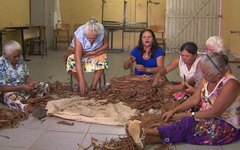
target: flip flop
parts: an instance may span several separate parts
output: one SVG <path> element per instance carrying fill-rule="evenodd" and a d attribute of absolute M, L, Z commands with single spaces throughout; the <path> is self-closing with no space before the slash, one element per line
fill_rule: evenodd
<path fill-rule="evenodd" d="M 140 126 L 140 124 L 141 122 L 137 120 L 132 120 L 134 121 L 131 121 L 125 125 L 125 128 L 127 135 L 131 136 L 138 150 L 142 150 L 144 147 L 144 146 L 141 140 L 143 140 L 145 137 L 146 136 L 143 130 Z"/>

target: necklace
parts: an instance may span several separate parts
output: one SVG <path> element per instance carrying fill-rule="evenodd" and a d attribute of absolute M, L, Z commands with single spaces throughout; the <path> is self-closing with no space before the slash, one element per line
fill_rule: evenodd
<path fill-rule="evenodd" d="M 151 53 L 147 54 L 149 53 L 144 53 L 143 56 L 144 59 L 149 59 L 151 55 Z"/>

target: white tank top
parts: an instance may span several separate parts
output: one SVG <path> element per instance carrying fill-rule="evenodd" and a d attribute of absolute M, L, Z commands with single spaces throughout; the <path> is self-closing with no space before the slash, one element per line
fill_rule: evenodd
<path fill-rule="evenodd" d="M 197 57 L 193 64 L 192 65 L 189 71 L 187 67 L 187 66 L 182 59 L 181 55 L 180 57 L 179 62 L 179 68 L 180 76 L 183 80 L 184 79 L 184 75 L 186 76 L 186 80 L 187 80 L 191 79 L 194 75 L 197 69 L 197 66 L 199 62 L 201 59 L 201 57 Z"/>

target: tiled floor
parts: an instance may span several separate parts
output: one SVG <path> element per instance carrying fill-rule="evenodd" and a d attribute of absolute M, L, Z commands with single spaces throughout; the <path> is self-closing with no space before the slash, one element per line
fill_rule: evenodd
<path fill-rule="evenodd" d="M 110 126 L 94 124 L 79 122 L 69 121 L 74 122 L 74 126 L 70 126 L 57 124 L 58 121 L 63 120 L 55 117 L 47 117 L 43 123 L 30 115 L 29 119 L 21 123 L 18 128 L 0 130 L 0 146 L 0 150 L 75 150 L 79 149 L 78 143 L 79 144 L 84 147 L 87 147 L 90 143 L 91 137 L 103 140 L 107 138 L 117 137 L 118 135 L 125 134 L 123 126 Z M 64 50 L 60 49 L 57 51 L 49 51 L 49 55 L 43 59 L 39 56 L 28 56 L 32 61 L 27 62 L 32 78 L 41 81 L 51 81 L 53 82 L 57 80 L 64 82 L 69 82 L 69 76 L 65 74 L 65 70 L 61 58 L 63 54 Z M 109 56 L 110 63 L 108 71 L 106 71 L 107 82 L 109 82 L 111 78 L 125 75 L 129 74 L 129 71 L 124 71 L 122 65 L 124 60 L 128 57 L 129 53 L 110 53 Z M 170 148 L 174 150 L 200 150 L 205 149 L 212 150 L 234 150 L 239 149 L 240 141 L 229 145 L 221 146 L 199 146 L 195 145 L 183 144 L 172 145 Z M 179 80 L 177 69 L 176 71 L 168 75 L 170 80 Z M 233 71 L 237 76 L 240 80 L 240 72 L 237 68 L 237 64 L 231 64 Z M 165 60 L 166 64 L 176 56 L 176 54 L 167 54 L 166 58 Z M 92 78 L 92 74 L 85 74 L 88 83 L 90 84 Z M 149 146 L 145 149 L 154 149 L 154 146 Z M 5 138 L 1 135 L 8 136 L 9 139 Z"/>

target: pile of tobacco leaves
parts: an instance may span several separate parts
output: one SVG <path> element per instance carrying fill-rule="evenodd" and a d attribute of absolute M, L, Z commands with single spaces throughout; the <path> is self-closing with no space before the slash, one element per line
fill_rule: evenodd
<path fill-rule="evenodd" d="M 19 122 L 27 119 L 28 118 L 28 114 L 17 110 L 12 110 L 4 108 L 1 108 L 0 111 L 0 129 L 5 128 L 11 128 L 16 127 L 19 123 Z"/>

